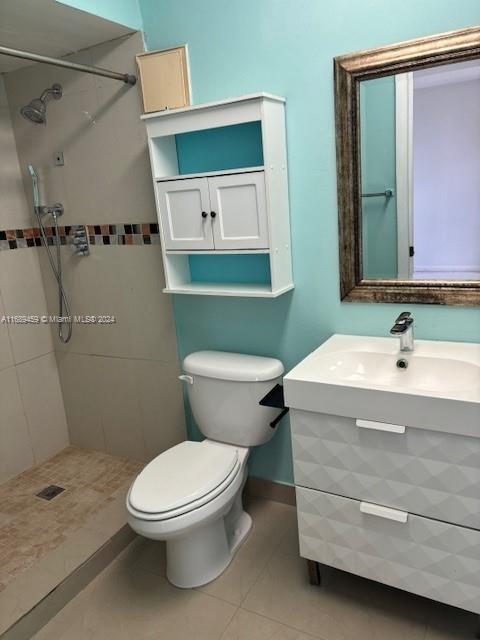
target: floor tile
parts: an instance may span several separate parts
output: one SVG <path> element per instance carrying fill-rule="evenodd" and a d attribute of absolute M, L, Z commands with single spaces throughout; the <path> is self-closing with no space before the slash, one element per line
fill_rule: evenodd
<path fill-rule="evenodd" d="M 144 538 L 139 538 L 133 551 L 131 554 L 133 563 L 139 568 L 144 570 L 164 577 L 166 569 L 166 554 L 165 543 L 160 541 L 148 540 Z"/>
<path fill-rule="evenodd" d="M 258 499 L 250 499 L 245 506 L 248 513 L 253 517 L 253 527 L 248 537 L 225 572 L 214 581 L 200 588 L 205 593 L 222 598 L 231 603 L 239 605 L 243 600 L 259 576 L 275 549 L 284 542 L 285 537 L 290 531 L 287 525 L 292 523 L 295 509 L 289 505 Z"/>
<path fill-rule="evenodd" d="M 165 578 L 132 565 L 132 552 L 129 548 L 122 555 L 40 631 L 34 636 L 35 640 L 155 640 L 163 638 L 170 640 L 215 640 L 220 638 L 236 611 L 236 607 L 195 590 L 181 590 L 170 585 Z"/>
<path fill-rule="evenodd" d="M 220 640 L 311 640 L 312 636 L 308 635 L 286 626 L 242 609 L 239 609 L 223 634 Z"/>
<path fill-rule="evenodd" d="M 182 590 L 171 586 L 165 578 L 165 543 L 138 538 L 101 574 L 35 636 L 35 640 L 311 640 L 462 640 L 474 637 L 476 616 L 381 584 L 326 567 L 322 567 L 322 587 L 309 586 L 305 561 L 296 555 L 295 523 L 289 506 L 262 500 L 251 500 L 247 506 L 255 524 L 251 535 L 228 570 L 214 582 L 200 589 Z M 240 607 L 235 603 L 244 598 Z"/>
<path fill-rule="evenodd" d="M 424 640 L 427 623 L 412 616 L 409 608 L 379 606 L 370 593 L 360 596 L 370 582 L 340 572 L 326 571 L 327 578 L 323 587 L 313 587 L 308 582 L 305 560 L 289 555 L 274 554 L 261 576 L 249 593 L 242 606 L 246 609 L 288 625 L 319 638 L 331 640 L 383 640 L 387 637 L 391 640 Z M 409 596 L 412 606 L 417 598 Z"/>
<path fill-rule="evenodd" d="M 96 533 L 105 533 L 111 536 L 127 521 L 124 499 L 118 492 L 128 484 L 141 468 L 141 464 L 99 452 L 69 447 L 41 465 L 31 468 L 0 486 L 0 539 L 2 543 L 0 551 L 0 584 L 6 586 L 39 562 L 45 556 L 61 545 L 82 527 L 89 526 Z M 50 501 L 41 500 L 35 495 L 48 485 L 59 485 L 66 490 Z"/>

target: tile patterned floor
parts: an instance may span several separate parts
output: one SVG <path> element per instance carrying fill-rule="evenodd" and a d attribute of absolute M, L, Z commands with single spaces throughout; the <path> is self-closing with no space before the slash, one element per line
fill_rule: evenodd
<path fill-rule="evenodd" d="M 298 557 L 295 510 L 290 506 L 261 500 L 251 500 L 248 507 L 254 521 L 254 529 L 226 572 L 211 584 L 196 590 L 179 590 L 170 585 L 164 577 L 165 561 L 163 544 L 137 538 L 116 560 L 39 632 L 34 636 L 34 640 L 312 640 L 437 640 L 473 638 L 476 627 L 476 616 L 334 570 L 324 569 L 322 588 L 308 585 L 305 562 Z"/>
<path fill-rule="evenodd" d="M 0 592 L 48 553 L 62 545 L 67 539 L 112 502 L 118 489 L 137 474 L 142 465 L 138 463 L 99 452 L 69 447 L 45 463 L 29 470 L 0 486 Z M 41 489 L 51 484 L 63 486 L 66 490 L 49 502 L 35 496 Z"/>

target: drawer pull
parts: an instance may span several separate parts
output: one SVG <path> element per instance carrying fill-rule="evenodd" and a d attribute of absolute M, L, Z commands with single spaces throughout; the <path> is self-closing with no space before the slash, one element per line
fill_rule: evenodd
<path fill-rule="evenodd" d="M 406 523 L 408 518 L 408 512 L 401 511 L 394 509 L 388 508 L 383 506 L 362 501 L 360 504 L 360 511 L 365 514 L 372 515 L 386 519 L 395 521 L 403 523 Z"/>
<path fill-rule="evenodd" d="M 388 432 L 401 434 L 405 433 L 405 426 L 388 423 L 385 423 L 367 420 L 357 419 L 356 422 L 357 427 L 376 430 Z"/>

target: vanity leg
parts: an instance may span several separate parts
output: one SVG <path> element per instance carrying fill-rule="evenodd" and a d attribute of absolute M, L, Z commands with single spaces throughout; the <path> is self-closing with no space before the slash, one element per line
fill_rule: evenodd
<path fill-rule="evenodd" d="M 320 566 L 318 562 L 311 560 L 307 560 L 308 573 L 309 577 L 309 581 L 311 585 L 318 586 L 321 584 L 321 579 Z"/>
<path fill-rule="evenodd" d="M 480 639 L 480 613 L 477 617 L 477 629 L 475 634 L 475 638 Z"/>

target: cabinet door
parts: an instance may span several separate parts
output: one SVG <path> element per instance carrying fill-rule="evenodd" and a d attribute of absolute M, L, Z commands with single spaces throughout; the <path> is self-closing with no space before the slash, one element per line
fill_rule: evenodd
<path fill-rule="evenodd" d="M 157 182 L 157 193 L 163 237 L 164 246 L 166 250 L 191 250 L 214 249 L 210 210 L 210 204 L 207 179 L 203 178 Z"/>
<path fill-rule="evenodd" d="M 246 249 L 269 248 L 265 192 L 264 172 L 254 172 L 249 173 L 226 175 L 209 178 L 209 187 L 215 249 Z"/>

